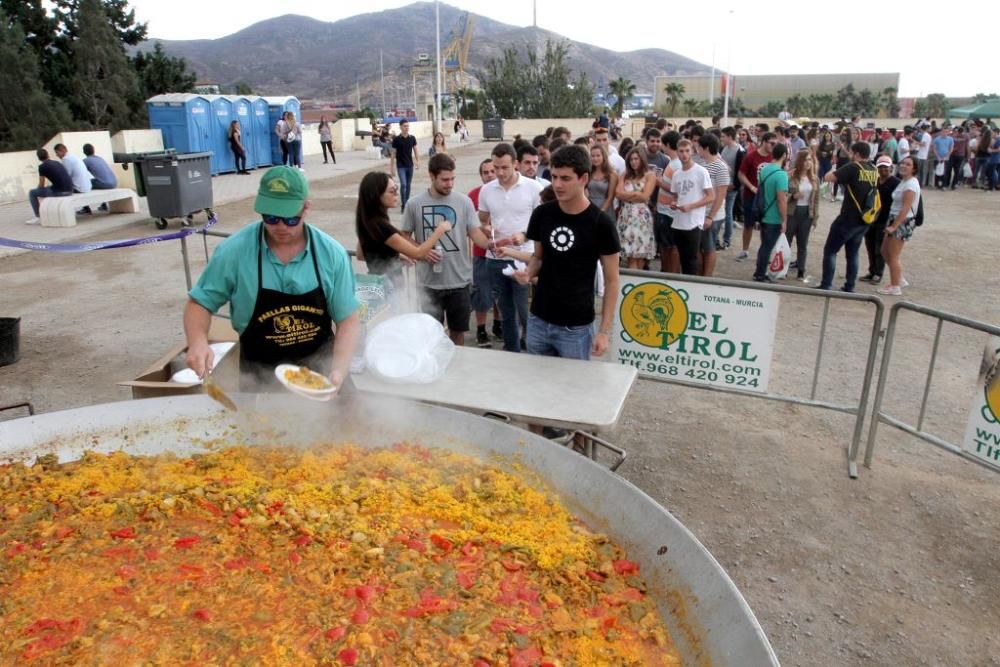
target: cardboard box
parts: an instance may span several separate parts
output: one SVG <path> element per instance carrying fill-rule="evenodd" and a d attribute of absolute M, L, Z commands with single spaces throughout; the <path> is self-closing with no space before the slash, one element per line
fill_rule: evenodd
<path fill-rule="evenodd" d="M 119 386 L 131 386 L 133 399 L 139 399 L 204 393 L 203 385 L 199 383 L 181 383 L 171 382 L 171 362 L 186 351 L 186 344 L 182 343 L 173 347 L 133 380 L 118 382 Z M 232 328 L 228 319 L 213 316 L 208 335 L 209 343 L 230 342 L 237 343 L 220 361 L 213 372 L 213 376 L 223 388 L 230 388 L 235 392 L 239 385 L 239 351 L 238 334 Z"/>

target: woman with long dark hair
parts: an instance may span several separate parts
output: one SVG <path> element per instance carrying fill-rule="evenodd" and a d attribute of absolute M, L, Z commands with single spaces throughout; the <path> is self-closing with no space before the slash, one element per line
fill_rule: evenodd
<path fill-rule="evenodd" d="M 246 153 L 241 140 L 241 132 L 239 120 L 233 120 L 230 124 L 227 133 L 231 150 L 234 156 L 237 174 L 250 174 L 246 167 Z"/>
<path fill-rule="evenodd" d="M 790 199 L 789 205 L 794 204 L 794 209 L 788 217 L 786 236 L 790 246 L 793 240 L 796 244 L 797 254 L 795 265 L 798 281 L 807 282 L 806 264 L 808 240 L 811 231 L 816 225 L 818 220 L 819 182 L 815 168 L 815 159 L 809 150 L 800 150 L 796 157 L 792 173 L 789 179 L 788 192 Z"/>
<path fill-rule="evenodd" d="M 329 160 L 336 164 L 336 158 L 333 147 L 331 127 L 324 115 L 322 115 L 318 127 L 318 132 L 320 136 L 321 147 L 323 152 L 324 164 L 328 163 L 327 153 L 329 152 Z"/>
<path fill-rule="evenodd" d="M 356 214 L 356 232 L 358 239 L 358 259 L 366 262 L 369 274 L 386 276 L 397 288 L 402 285 L 402 260 L 411 262 L 428 257 L 441 237 L 452 228 L 449 222 L 441 222 L 422 244 L 418 245 L 402 234 L 390 222 L 388 212 L 399 206 L 399 189 L 394 179 L 384 172 L 376 171 L 365 174 L 359 186 Z"/>
<path fill-rule="evenodd" d="M 608 155 L 604 147 L 600 145 L 595 145 L 590 149 L 591 163 L 590 179 L 587 186 L 588 199 L 602 210 L 613 216 L 612 206 L 614 201 L 614 193 L 617 187 L 618 175 L 610 166 Z"/>
<path fill-rule="evenodd" d="M 627 259 L 627 267 L 631 269 L 642 269 L 645 262 L 655 256 L 656 248 L 653 231 L 653 219 L 648 203 L 656 186 L 656 177 L 653 171 L 649 169 L 643 152 L 637 147 L 628 152 L 626 160 L 626 170 L 617 185 L 614 195 L 622 204 L 618 216 L 618 230 L 621 241 L 622 255 Z"/>

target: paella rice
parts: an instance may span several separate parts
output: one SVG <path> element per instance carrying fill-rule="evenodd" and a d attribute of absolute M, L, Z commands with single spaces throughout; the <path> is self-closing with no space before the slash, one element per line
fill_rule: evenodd
<path fill-rule="evenodd" d="M 44 458 L 30 467 L 19 463 L 0 465 L 0 664 L 435 665 L 513 666 L 680 665 L 679 657 L 638 569 L 619 547 L 575 518 L 550 492 L 524 474 L 446 451 L 401 442 L 386 450 L 336 444 L 304 449 L 289 447 L 230 447 L 189 457 L 85 453 L 80 460 L 62 464 Z"/>

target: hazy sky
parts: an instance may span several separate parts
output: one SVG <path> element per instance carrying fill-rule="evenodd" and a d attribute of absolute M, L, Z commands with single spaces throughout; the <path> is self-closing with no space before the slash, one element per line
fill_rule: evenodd
<path fill-rule="evenodd" d="M 900 95 L 906 97 L 942 92 L 950 96 L 970 96 L 979 92 L 1000 92 L 994 43 L 999 23 L 995 4 L 977 0 L 956 4 L 952 15 L 944 14 L 947 7 L 937 4 L 918 14 L 921 3 L 910 0 L 844 0 L 822 3 L 699 2 L 685 3 L 617 3 L 605 1 L 537 0 L 538 26 L 575 40 L 618 51 L 660 47 L 711 65 L 726 69 L 730 61 L 733 74 L 781 74 L 859 72 L 900 72 Z M 268 0 L 130 0 L 140 21 L 148 21 L 150 37 L 168 39 L 210 39 L 230 34 L 259 21 L 286 13 L 304 14 L 325 21 L 412 4 L 405 0 L 381 0 L 284 3 Z M 533 0 L 455 0 L 449 4 L 515 26 L 531 25 Z M 651 82 L 637 82 L 640 91 L 651 92 Z M 933 32 L 944 22 L 944 36 L 938 39 Z M 673 16 L 685 22 L 686 29 L 678 30 Z M 442 40 L 452 26 L 442 24 Z M 713 32 L 702 27 L 713 24 L 718 27 Z M 912 34 L 912 39 L 901 40 L 900 34 Z M 434 35 L 428 35 L 428 45 L 434 45 Z M 663 7 L 661 14 L 649 8 Z"/>

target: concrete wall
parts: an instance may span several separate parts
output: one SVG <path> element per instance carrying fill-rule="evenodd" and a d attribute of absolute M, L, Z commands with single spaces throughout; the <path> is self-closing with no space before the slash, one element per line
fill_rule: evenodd
<path fill-rule="evenodd" d="M 28 191 L 38 186 L 38 162 L 35 151 L 24 151 L 20 152 L 0 153 L 0 203 L 27 201 Z"/>
<path fill-rule="evenodd" d="M 159 129 L 151 129 L 147 130 L 127 130 L 116 133 L 111 139 L 112 153 L 120 153 L 156 152 L 164 150 L 162 134 Z M 127 170 L 120 164 L 111 164 L 118 178 L 119 187 L 135 189 L 136 187 L 134 167 L 130 166 Z M 101 155 L 110 163 L 112 162 L 111 156 Z"/>

